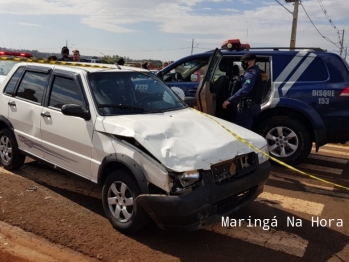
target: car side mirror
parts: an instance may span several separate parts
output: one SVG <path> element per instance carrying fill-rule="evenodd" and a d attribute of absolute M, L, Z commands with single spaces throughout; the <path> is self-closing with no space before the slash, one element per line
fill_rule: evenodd
<path fill-rule="evenodd" d="M 190 78 L 192 82 L 198 82 L 198 75 L 196 74 L 191 74 L 191 77 Z"/>
<path fill-rule="evenodd" d="M 83 108 L 79 105 L 75 104 L 66 104 L 62 106 L 61 111 L 64 115 L 80 117 L 86 120 L 90 120 L 91 119 L 91 115 L 89 111 L 89 110 Z"/>

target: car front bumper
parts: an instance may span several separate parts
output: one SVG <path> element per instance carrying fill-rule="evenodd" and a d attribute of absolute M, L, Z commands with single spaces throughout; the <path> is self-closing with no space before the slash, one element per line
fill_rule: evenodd
<path fill-rule="evenodd" d="M 177 228 L 185 230 L 196 230 L 221 219 L 221 217 L 236 211 L 245 205 L 251 202 L 257 198 L 259 194 L 263 192 L 264 185 L 270 174 L 270 162 L 267 161 L 262 164 L 251 174 L 246 175 L 223 185 L 217 185 L 214 181 L 210 171 L 202 171 L 202 177 L 204 185 L 185 195 L 171 195 L 143 194 L 137 197 L 137 203 L 141 205 L 160 228 L 166 229 L 171 228 Z"/>

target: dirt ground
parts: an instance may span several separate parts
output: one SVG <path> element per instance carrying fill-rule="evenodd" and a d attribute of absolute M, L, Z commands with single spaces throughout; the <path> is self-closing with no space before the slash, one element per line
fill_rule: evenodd
<path fill-rule="evenodd" d="M 154 223 L 136 235 L 124 235 L 113 229 L 109 221 L 105 218 L 100 197 L 101 189 L 91 182 L 76 176 L 69 176 L 29 160 L 21 169 L 11 173 L 0 167 L 0 262 L 93 262 L 104 261 L 109 262 L 152 261 L 206 261 L 210 260 L 221 261 L 272 261 L 296 261 L 294 256 L 288 256 L 281 252 L 268 249 L 241 241 L 237 239 L 215 234 L 207 230 L 201 230 L 189 233 L 160 230 Z M 310 245 L 307 256 L 317 255 L 317 250 Z M 346 237 L 331 231 L 336 237 L 341 236 L 346 242 Z M 325 261 L 345 261 L 335 258 Z M 307 258 L 301 261 L 320 261 Z M 234 250 L 234 246 L 239 246 L 238 250 Z"/>
<path fill-rule="evenodd" d="M 132 261 L 156 260 L 156 251 L 151 251 L 143 245 L 139 245 L 135 239 L 115 231 L 103 214 L 100 196 L 100 188 L 90 182 L 77 177 L 71 177 L 33 162 L 27 164 L 14 173 L 9 172 L 0 167 L 0 220 L 7 224 L 0 224 L 0 261 L 22 262 L 33 261 L 37 262 L 58 261 Z M 19 229 L 8 225 L 19 227 L 34 234 L 27 235 Z M 24 237 L 31 241 L 23 242 L 18 240 Z M 164 260 L 173 261 L 169 255 Z M 35 242 L 35 235 L 42 237 Z M 137 237 L 145 237 L 146 231 Z M 130 245 L 135 247 L 130 254 Z M 38 253 L 33 256 L 33 250 Z M 72 250 L 79 252 L 77 255 Z M 82 254 L 86 255 L 79 258 Z"/>

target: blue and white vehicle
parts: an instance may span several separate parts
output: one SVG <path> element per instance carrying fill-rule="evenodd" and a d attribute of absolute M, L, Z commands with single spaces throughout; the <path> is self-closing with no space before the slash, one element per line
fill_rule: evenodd
<path fill-rule="evenodd" d="M 284 48 L 244 48 L 240 45 L 238 40 L 228 40 L 222 46 L 222 50 L 211 51 L 186 57 L 179 60 L 161 70 L 158 75 L 162 78 L 169 87 L 179 87 L 185 92 L 185 101 L 190 105 L 196 107 L 202 111 L 227 120 L 226 112 L 222 112 L 222 102 L 230 96 L 229 89 L 229 83 L 232 77 L 243 72 L 239 62 L 242 55 L 248 51 L 256 54 L 259 67 L 264 71 L 268 79 L 269 91 L 265 96 L 262 106 L 262 111 L 254 123 L 253 130 L 265 137 L 268 142 L 270 154 L 280 160 L 289 164 L 298 164 L 308 157 L 314 141 L 316 149 L 327 143 L 342 143 L 349 140 L 349 67 L 345 60 L 336 54 L 325 51 L 319 48 L 295 48 L 292 52 Z M 210 59 L 212 61 L 208 67 Z"/>

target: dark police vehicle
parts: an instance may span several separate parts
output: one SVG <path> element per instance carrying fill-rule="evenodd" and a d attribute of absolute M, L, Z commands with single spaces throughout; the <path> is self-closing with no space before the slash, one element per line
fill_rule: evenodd
<path fill-rule="evenodd" d="M 228 40 L 222 44 L 222 49 L 189 56 L 176 61 L 160 71 L 157 75 L 164 80 L 168 86 L 181 88 L 184 93 L 186 102 L 204 112 L 225 119 L 226 117 L 222 109 L 222 104 L 230 95 L 230 83 L 232 79 L 243 72 L 239 61 L 243 54 L 248 51 L 256 54 L 257 58 L 256 62 L 266 75 L 268 88 L 263 100 L 261 112 L 254 123 L 253 130 L 267 139 L 271 156 L 289 164 L 298 164 L 308 157 L 314 141 L 316 149 L 327 143 L 342 143 L 349 140 L 349 67 L 345 60 L 336 54 L 328 52 L 319 48 L 297 48 L 290 50 L 286 48 L 250 48 L 248 44 L 241 44 L 239 40 Z M 210 58 L 212 62 L 208 66 Z"/>

